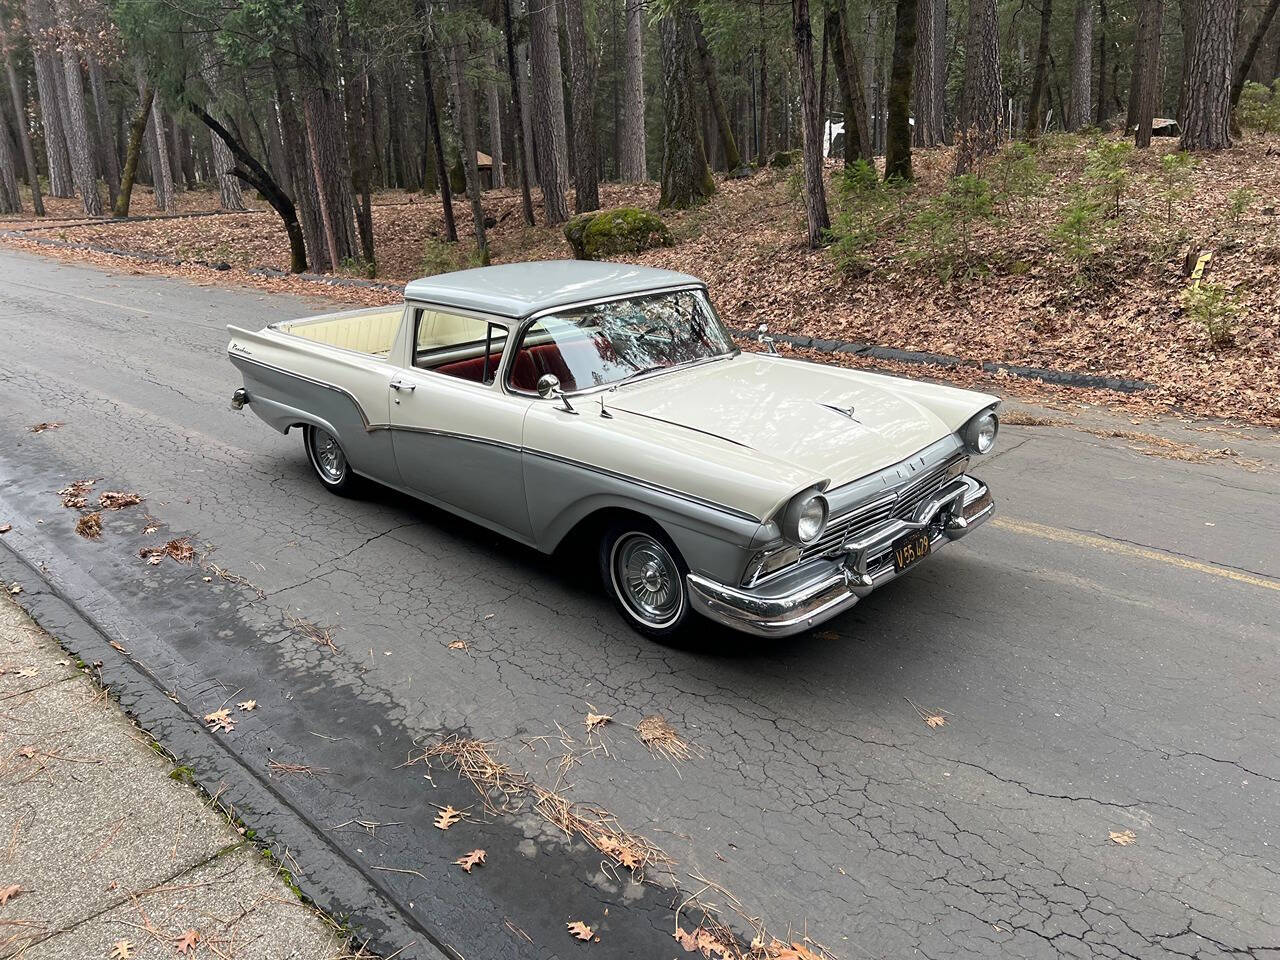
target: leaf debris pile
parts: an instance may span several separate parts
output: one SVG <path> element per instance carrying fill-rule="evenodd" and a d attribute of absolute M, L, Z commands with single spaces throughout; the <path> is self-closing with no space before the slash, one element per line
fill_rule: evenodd
<path fill-rule="evenodd" d="M 75 526 L 75 532 L 84 539 L 97 540 L 102 536 L 102 524 L 101 515 L 96 511 L 80 516 Z"/>
<path fill-rule="evenodd" d="M 160 545 L 145 547 L 139 550 L 139 556 L 151 565 L 158 565 L 167 557 L 182 565 L 190 565 L 194 561 L 195 551 L 189 537 L 179 537 Z"/>
<path fill-rule="evenodd" d="M 142 503 L 144 498 L 136 493 L 117 491 L 104 491 L 99 497 L 100 507 L 104 510 L 118 510 Z"/>
<path fill-rule="evenodd" d="M 674 765 L 681 762 L 687 762 L 695 753 L 693 746 L 661 715 L 654 714 L 644 717 L 635 727 L 636 738 L 647 747 L 654 756 L 663 755 Z"/>
<path fill-rule="evenodd" d="M 58 491 L 63 506 L 69 509 L 83 509 L 87 507 L 87 498 L 94 486 L 101 478 L 76 481 Z"/>
<path fill-rule="evenodd" d="M 333 634 L 335 627 L 322 625 L 301 617 L 289 616 L 287 621 L 291 629 L 295 634 L 320 646 L 336 651 L 337 649 Z"/>

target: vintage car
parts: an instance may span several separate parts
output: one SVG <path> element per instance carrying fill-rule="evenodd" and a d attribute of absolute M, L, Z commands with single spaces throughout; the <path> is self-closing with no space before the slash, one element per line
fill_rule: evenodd
<path fill-rule="evenodd" d="M 627 622 L 652 638 L 669 636 L 695 612 L 738 630 L 765 636 L 791 635 L 828 620 L 990 517 L 994 504 L 985 484 L 967 473 L 970 457 L 991 451 L 999 427 L 994 396 L 805 361 L 763 350 L 743 352 L 717 315 L 703 282 L 689 275 L 616 263 L 571 261 L 503 264 L 409 282 L 403 307 L 367 309 L 273 324 L 258 332 L 231 327 L 230 357 L 245 383 L 232 397 L 281 432 L 300 426 L 309 463 L 328 490 L 347 494 L 361 478 L 401 490 L 544 552 L 586 542 L 596 554 L 604 587 Z"/>

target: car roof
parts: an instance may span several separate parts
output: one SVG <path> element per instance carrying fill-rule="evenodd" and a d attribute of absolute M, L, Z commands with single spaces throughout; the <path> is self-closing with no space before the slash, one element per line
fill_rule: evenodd
<path fill-rule="evenodd" d="M 688 274 L 622 263 L 562 260 L 526 262 L 497 265 L 443 274 L 411 281 L 405 287 L 405 299 L 469 309 L 513 318 L 521 318 L 547 309 L 591 300 L 692 284 L 705 285 L 700 279 Z"/>

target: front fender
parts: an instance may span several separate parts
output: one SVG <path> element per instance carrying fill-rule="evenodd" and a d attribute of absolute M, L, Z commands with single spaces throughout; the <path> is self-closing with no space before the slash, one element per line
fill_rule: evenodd
<path fill-rule="evenodd" d="M 602 511 L 625 510 L 657 522 L 672 539 L 692 571 L 736 583 L 748 560 L 763 539 L 764 526 L 759 520 L 632 479 L 606 473 L 590 467 L 526 452 L 523 457 L 529 513 L 535 543 L 546 552 L 552 552 L 581 522 Z"/>

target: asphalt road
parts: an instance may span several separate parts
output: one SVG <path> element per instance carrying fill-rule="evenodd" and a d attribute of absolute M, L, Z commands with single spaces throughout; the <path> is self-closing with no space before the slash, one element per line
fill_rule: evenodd
<path fill-rule="evenodd" d="M 467 786 L 403 760 L 452 732 L 496 741 L 507 761 L 550 787 L 565 752 L 579 755 L 561 783 L 570 799 L 602 807 L 664 849 L 686 894 L 699 891 L 749 936 L 726 904 L 733 898 L 777 935 L 803 931 L 841 957 L 1280 957 L 1280 486 L 1274 437 L 1169 426 L 1173 436 L 1265 461 L 1259 472 L 1229 460 L 1190 463 L 1141 455 L 1130 441 L 1052 427 L 1009 427 L 979 472 L 997 495 L 999 518 L 818 632 L 779 642 L 756 641 L 706 626 L 669 648 L 629 633 L 579 567 L 542 557 L 396 494 L 347 501 L 329 496 L 309 474 L 297 436 L 283 437 L 226 403 L 238 381 L 224 355 L 227 322 L 253 327 L 323 308 L 323 303 L 76 267 L 0 249 L 0 522 L 14 525 L 0 544 L 23 558 L 145 670 L 195 719 L 230 699 L 259 701 L 223 742 L 424 934 L 401 956 L 430 955 L 431 943 L 471 960 L 513 956 L 674 956 L 672 908 L 681 898 L 661 885 L 621 883 L 583 843 L 570 844 L 537 817 L 486 817 Z M 142 492 L 145 506 L 106 515 L 102 540 L 81 540 L 55 493 L 70 481 L 103 477 L 97 488 Z M 182 533 L 213 549 L 208 558 L 266 594 L 172 563 L 144 565 L 137 548 Z M 651 756 L 628 728 L 652 713 L 664 715 L 697 750 L 686 763 Z M 361 920 L 367 904 L 309 869 L 303 843 L 296 874 L 321 905 Z M 441 833 L 430 822 L 442 803 L 470 804 L 476 821 Z M 332 650 L 289 629 L 290 615 L 334 626 Z M 565 922 L 594 922 L 602 941 L 587 948 L 567 937 Z M 317 777 L 272 775 L 270 759 L 327 767 Z M 450 862 L 474 846 L 485 846 L 489 862 L 468 876 Z M 582 718 L 592 708 L 616 719 L 588 744 Z M 947 716 L 940 729 L 925 725 L 915 707 Z M 27 426 L 55 419 L 66 426 L 34 435 Z M 145 535 L 143 510 L 165 525 Z"/>

